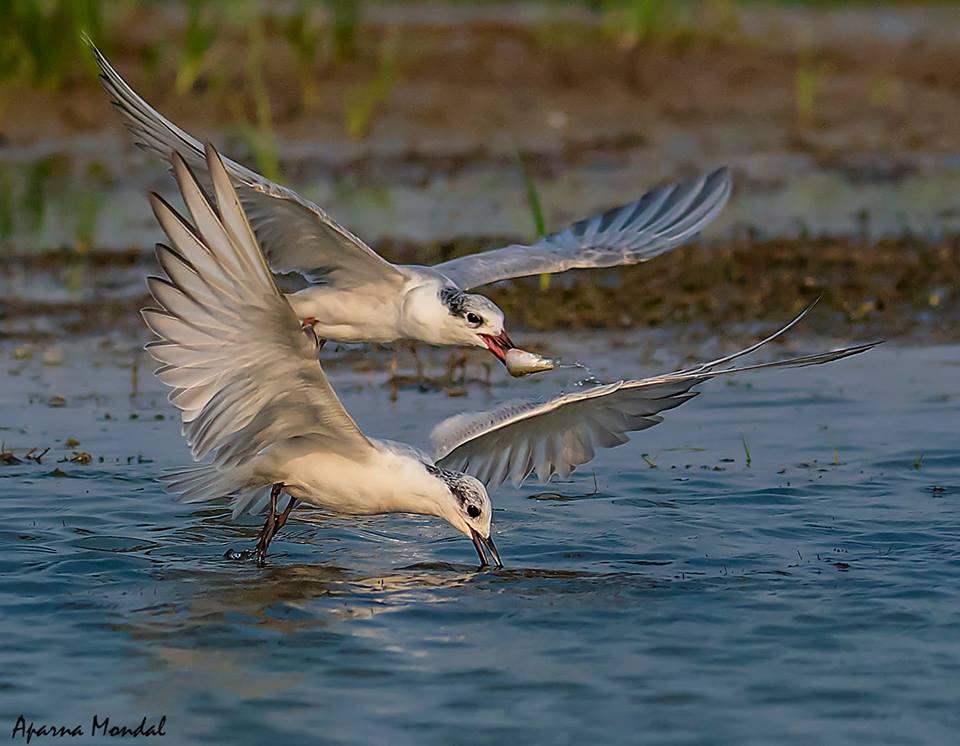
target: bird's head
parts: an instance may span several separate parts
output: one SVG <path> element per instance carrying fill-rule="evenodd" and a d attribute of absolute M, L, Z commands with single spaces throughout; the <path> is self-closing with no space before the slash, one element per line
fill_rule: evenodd
<path fill-rule="evenodd" d="M 440 505 L 440 516 L 446 520 L 455 528 L 471 539 L 477 552 L 482 567 L 489 564 L 485 551 L 489 552 L 490 558 L 497 567 L 503 567 L 500 557 L 493 540 L 491 531 L 492 505 L 485 486 L 478 480 L 470 475 L 433 466 L 427 466 L 428 471 L 445 485 L 446 491 Z"/>
<path fill-rule="evenodd" d="M 505 331 L 503 310 L 483 295 L 466 293 L 454 287 L 446 286 L 439 290 L 439 298 L 447 313 L 442 326 L 456 345 L 486 348 L 503 363 L 506 364 L 506 352 L 515 346 Z"/>

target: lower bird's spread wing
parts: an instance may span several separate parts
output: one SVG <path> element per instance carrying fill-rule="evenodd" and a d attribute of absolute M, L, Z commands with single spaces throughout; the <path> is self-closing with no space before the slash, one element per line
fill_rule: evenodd
<path fill-rule="evenodd" d="M 641 263 L 670 250 L 693 237 L 715 218 L 728 200 L 732 182 L 727 168 L 720 168 L 709 174 L 652 190 L 636 201 L 579 221 L 559 232 L 543 237 L 531 245 L 515 245 L 449 260 L 433 267 L 465 290 L 500 280 L 544 273 L 556 273 L 577 268 L 592 268 Z"/>
<path fill-rule="evenodd" d="M 216 206 L 206 198 L 182 157 L 173 154 L 174 173 L 192 219 L 192 225 L 156 194 L 151 200 L 157 218 L 175 248 L 157 245 L 157 257 L 167 277 L 148 279 L 150 290 L 159 307 L 143 310 L 143 318 L 159 339 L 148 344 L 148 352 L 162 364 L 156 375 L 172 389 L 169 400 L 181 410 L 184 434 L 197 460 L 211 454 L 218 466 L 237 464 L 291 438 L 309 438 L 321 442 L 326 450 L 360 453 L 372 447 L 340 403 L 317 361 L 315 345 L 301 330 L 297 318 L 273 279 L 218 154 L 208 145 L 205 162 L 211 177 Z"/>
<path fill-rule="evenodd" d="M 338 224 L 317 205 L 288 189 L 225 157 L 223 162 L 271 268 L 278 272 L 297 271 L 315 281 L 322 281 L 344 289 L 371 284 L 401 284 L 404 278 L 401 272 L 348 230 Z M 139 146 L 166 159 L 175 151 L 203 176 L 205 185 L 209 183 L 203 146 L 199 141 L 161 115 L 131 88 L 96 47 L 91 45 L 102 74 L 100 80 Z"/>
<path fill-rule="evenodd" d="M 520 401 L 509 403 L 490 411 L 457 415 L 440 423 L 431 434 L 439 466 L 472 474 L 493 490 L 508 478 L 518 487 L 533 471 L 543 483 L 556 473 L 563 480 L 578 466 L 592 460 L 596 449 L 613 447 L 628 442 L 627 433 L 652 427 L 662 420 L 657 413 L 679 405 L 696 394 L 689 391 L 696 381 L 680 380 L 671 384 L 632 390 L 629 385 L 637 382 L 622 381 L 556 397 L 548 401 Z"/>
<path fill-rule="evenodd" d="M 596 448 L 612 447 L 627 442 L 629 433 L 651 427 L 662 421 L 659 413 L 673 408 L 698 395 L 692 388 L 716 376 L 774 367 L 796 367 L 826 363 L 866 351 L 878 343 L 871 343 L 816 354 L 749 366 L 718 368 L 742 353 L 694 368 L 647 379 L 620 381 L 558 396 L 546 402 L 530 401 L 509 403 L 491 411 L 458 415 L 441 422 L 431 434 L 438 465 L 472 474 L 493 489 L 509 477 L 517 487 L 533 472 L 545 483 L 554 473 L 565 479 L 577 466 L 592 460 Z"/>

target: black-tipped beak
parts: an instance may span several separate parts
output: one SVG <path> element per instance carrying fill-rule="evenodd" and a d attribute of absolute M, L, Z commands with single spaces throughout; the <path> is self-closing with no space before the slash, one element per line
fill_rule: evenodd
<path fill-rule="evenodd" d="M 487 559 L 484 548 L 488 550 L 491 558 L 494 562 L 497 568 L 502 568 L 503 566 L 499 553 L 491 536 L 485 539 L 476 531 L 471 528 L 471 537 L 479 558 L 481 569 L 490 565 Z"/>
<path fill-rule="evenodd" d="M 506 352 L 516 347 L 504 329 L 499 335 L 491 335 L 481 334 L 479 335 L 489 350 L 505 365 L 506 363 Z"/>

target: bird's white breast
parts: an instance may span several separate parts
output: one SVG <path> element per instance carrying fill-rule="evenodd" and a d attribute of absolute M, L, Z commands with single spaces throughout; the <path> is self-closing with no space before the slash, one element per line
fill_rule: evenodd
<path fill-rule="evenodd" d="M 439 294 L 442 278 L 416 272 L 408 267 L 409 278 L 401 287 L 362 286 L 358 288 L 344 289 L 320 285 L 309 287 L 286 296 L 299 319 L 316 318 L 314 329 L 319 337 L 335 342 L 354 343 L 369 342 L 386 344 L 404 339 L 412 339 L 439 345 L 462 343 L 460 339 L 451 339 L 446 330 L 450 314 L 441 301 Z"/>
<path fill-rule="evenodd" d="M 314 329 L 319 337 L 335 342 L 374 342 L 385 344 L 403 339 L 414 339 L 441 345 L 452 343 L 443 334 L 444 323 L 448 321 L 449 312 L 440 301 L 441 279 L 416 272 L 408 267 L 408 279 L 401 287 L 369 285 L 347 289 L 315 284 L 286 297 L 300 320 L 311 318 L 316 319 Z"/>
<path fill-rule="evenodd" d="M 399 295 L 392 289 L 377 291 L 370 286 L 346 290 L 324 286 L 312 286 L 286 296 L 299 319 L 314 318 L 316 322 L 314 328 L 319 337 L 335 342 L 352 343 L 368 342 L 381 343 L 390 343 L 402 338 L 400 319 Z"/>

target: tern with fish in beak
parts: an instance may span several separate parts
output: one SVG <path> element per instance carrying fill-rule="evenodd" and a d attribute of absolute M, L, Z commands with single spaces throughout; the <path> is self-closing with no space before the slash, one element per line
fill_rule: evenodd
<path fill-rule="evenodd" d="M 507 351 L 505 363 L 508 371 L 513 377 L 520 377 L 543 371 L 551 370 L 557 367 L 557 361 L 529 351 L 514 348 Z"/>
<path fill-rule="evenodd" d="M 485 296 L 465 291 L 502 280 L 582 268 L 609 267 L 644 262 L 690 241 L 721 212 L 731 192 L 731 179 L 726 168 L 649 191 L 638 200 L 589 217 L 527 245 L 517 244 L 458 258 L 432 266 L 397 265 L 387 261 L 313 202 L 227 158 L 221 159 L 270 267 L 275 273 L 299 272 L 309 286 L 286 297 L 303 326 L 311 327 L 321 342 L 384 343 L 408 340 L 437 345 L 485 348 L 506 366 L 506 354 L 514 345 L 506 331 L 503 311 Z M 130 87 L 88 38 L 99 66 L 101 81 L 139 146 L 166 159 L 176 150 L 208 186 L 210 179 L 202 143 L 158 113 Z"/>
<path fill-rule="evenodd" d="M 291 304 L 278 288 L 217 151 L 207 145 L 205 157 L 215 202 L 206 196 L 181 156 L 172 155 L 173 170 L 193 224 L 155 194 L 150 196 L 155 215 L 174 246 L 157 245 L 157 259 L 166 276 L 147 279 L 157 307 L 142 310 L 143 319 L 157 338 L 146 349 L 161 365 L 155 374 L 172 389 L 168 399 L 181 411 L 184 434 L 199 465 L 167 474 L 168 485 L 185 503 L 231 497 L 235 515 L 257 508 L 269 496 L 267 515 L 254 555 L 263 564 L 270 542 L 300 502 L 342 514 L 365 515 L 400 512 L 441 517 L 472 540 L 482 567 L 490 561 L 503 566 L 492 536 L 492 508 L 486 485 L 497 486 L 508 476 L 518 485 L 534 470 L 543 481 L 558 473 L 562 478 L 594 456 L 594 448 L 625 444 L 629 432 L 647 429 L 663 420 L 657 413 L 677 407 L 697 395 L 692 388 L 714 377 L 744 371 L 825 363 L 865 351 L 870 344 L 741 368 L 723 366 L 779 336 L 797 321 L 742 352 L 662 376 L 596 386 L 541 402 L 515 402 L 488 412 L 457 415 L 434 428 L 435 459 L 409 445 L 367 437 L 348 414 L 327 379 L 317 357 L 315 337 L 303 332 Z M 289 498 L 282 512 L 277 511 L 284 492 Z"/>

